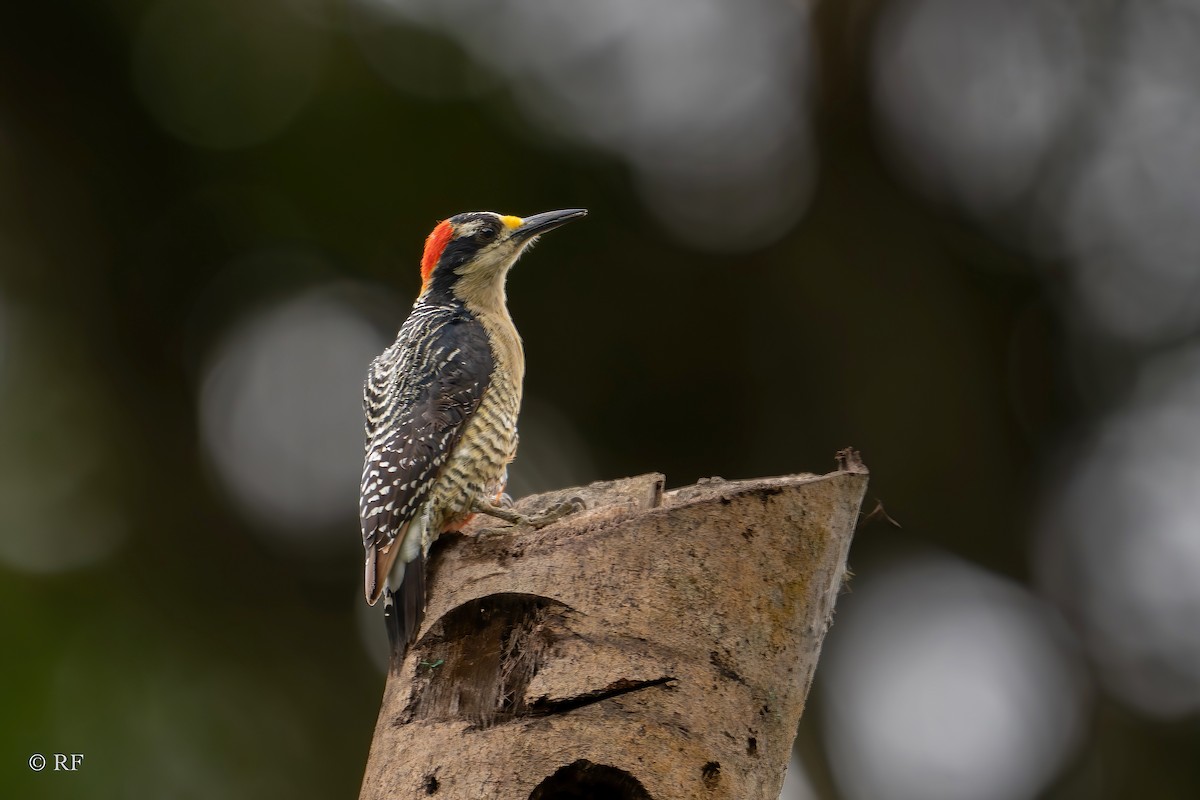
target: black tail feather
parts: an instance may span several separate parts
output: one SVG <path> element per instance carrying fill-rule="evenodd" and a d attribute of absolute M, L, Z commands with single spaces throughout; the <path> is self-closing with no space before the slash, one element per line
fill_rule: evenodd
<path fill-rule="evenodd" d="M 398 669 L 406 653 L 407 645 L 402 633 L 395 601 L 391 588 L 385 585 L 382 594 L 384 617 L 389 646 L 389 664 L 392 670 Z"/>
<path fill-rule="evenodd" d="M 413 643 L 424 617 L 425 603 L 425 557 L 421 553 L 417 558 L 405 565 L 400 585 L 394 592 L 389 585 L 384 592 L 384 613 L 390 647 L 392 669 L 399 669 L 409 648 Z"/>

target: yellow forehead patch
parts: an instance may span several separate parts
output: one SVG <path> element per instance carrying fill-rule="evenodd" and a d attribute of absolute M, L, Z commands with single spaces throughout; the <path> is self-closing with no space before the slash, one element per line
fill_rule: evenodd
<path fill-rule="evenodd" d="M 500 218 L 504 225 L 511 230 L 514 230 L 522 225 L 524 221 L 522 218 L 514 216 L 501 216 Z"/>

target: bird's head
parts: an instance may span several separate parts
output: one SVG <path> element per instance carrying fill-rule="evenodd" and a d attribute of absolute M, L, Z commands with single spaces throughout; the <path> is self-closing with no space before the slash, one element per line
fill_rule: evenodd
<path fill-rule="evenodd" d="M 524 218 L 487 212 L 472 212 L 459 214 L 440 222 L 427 238 L 421 266 L 422 284 L 421 297 L 443 296 L 457 298 L 470 304 L 485 307 L 504 302 L 504 282 L 508 271 L 524 250 L 541 234 L 586 215 L 585 209 L 567 209 L 538 214 Z"/>

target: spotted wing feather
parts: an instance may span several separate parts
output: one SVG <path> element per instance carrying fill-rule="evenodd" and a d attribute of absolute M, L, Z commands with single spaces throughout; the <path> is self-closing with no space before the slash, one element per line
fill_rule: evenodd
<path fill-rule="evenodd" d="M 366 415 L 366 451 L 360 498 L 360 517 L 366 557 L 366 594 L 369 604 L 377 601 L 383 590 L 383 583 L 398 555 L 413 548 L 404 547 L 404 537 L 483 397 L 494 364 L 484 327 L 463 306 L 418 304 L 401 328 L 397 340 L 372 363 L 364 389 L 364 408 Z M 424 557 L 423 546 L 404 560 Z M 439 531 L 431 530 L 427 535 L 434 537 Z M 403 615 L 411 610 L 397 609 Z"/>

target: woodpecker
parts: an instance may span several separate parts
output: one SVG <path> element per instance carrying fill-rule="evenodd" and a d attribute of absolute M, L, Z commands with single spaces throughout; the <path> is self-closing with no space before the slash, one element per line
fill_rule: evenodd
<path fill-rule="evenodd" d="M 525 362 L 521 341 L 506 305 L 506 276 L 523 251 L 543 233 L 586 215 L 585 209 L 565 209 L 522 218 L 487 212 L 462 213 L 439 222 L 428 236 L 421 262 L 422 289 L 395 342 L 371 363 L 364 388 L 366 448 L 360 498 L 360 516 L 365 556 L 365 598 L 373 606 L 383 595 L 393 653 L 398 663 L 415 637 L 425 608 L 425 563 L 431 544 L 442 532 L 459 529 L 476 513 L 486 513 L 514 523 L 537 522 L 500 506 L 509 464 L 515 456 Z"/>

